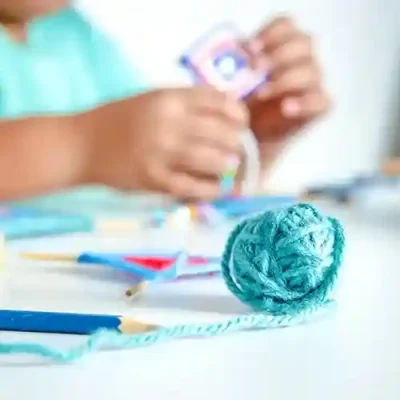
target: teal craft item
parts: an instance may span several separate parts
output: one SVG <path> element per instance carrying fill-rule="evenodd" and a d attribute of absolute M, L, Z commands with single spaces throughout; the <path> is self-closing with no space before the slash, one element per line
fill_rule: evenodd
<path fill-rule="evenodd" d="M 323 215 L 314 206 L 300 203 L 283 209 L 268 211 L 243 221 L 233 230 L 228 239 L 221 263 L 224 280 L 232 293 L 241 301 L 252 308 L 253 313 L 236 317 L 217 323 L 206 324 L 180 325 L 162 328 L 144 334 L 126 335 L 110 330 L 101 330 L 93 333 L 84 344 L 71 349 L 59 350 L 37 343 L 0 343 L 0 354 L 13 354 L 22 353 L 43 356 L 58 362 L 72 362 L 103 348 L 136 348 L 150 345 L 170 339 L 194 337 L 212 337 L 234 332 L 255 329 L 267 329 L 290 326 L 305 322 L 309 318 L 329 309 L 333 303 L 332 294 L 342 262 L 345 240 L 343 228 L 338 220 Z"/>
<path fill-rule="evenodd" d="M 287 208 L 268 212 L 243 221 L 232 232 L 227 242 L 222 260 L 222 273 L 228 288 L 236 297 L 256 311 L 266 312 L 271 315 L 295 315 L 318 308 L 329 302 L 329 295 L 333 289 L 342 260 L 344 241 L 343 230 L 338 220 L 324 216 L 313 206 L 308 204 L 298 204 Z"/>
<path fill-rule="evenodd" d="M 85 15 L 72 7 L 52 14 L 34 19 L 27 27 L 27 43 L 20 43 L 12 39 L 0 24 L 0 85 L 1 91 L 0 118 L 21 118 L 39 115 L 70 114 L 83 112 L 108 102 L 119 100 L 148 90 L 148 85 L 115 41 L 110 38 Z"/>

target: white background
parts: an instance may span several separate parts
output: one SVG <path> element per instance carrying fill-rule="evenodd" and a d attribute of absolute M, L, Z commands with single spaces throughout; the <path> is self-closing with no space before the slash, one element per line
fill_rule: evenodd
<path fill-rule="evenodd" d="M 262 23 L 282 13 L 292 14 L 306 30 L 315 34 L 317 48 L 325 71 L 327 84 L 336 104 L 334 111 L 293 145 L 278 164 L 271 183 L 276 190 L 297 190 L 305 184 L 343 178 L 356 174 L 373 171 L 389 151 L 400 124 L 399 86 L 400 62 L 400 3 L 396 0 L 267 0 L 170 0 L 166 1 L 154 0 L 139 1 L 117 0 L 108 1 L 82 0 L 81 5 L 86 12 L 120 43 L 127 56 L 145 75 L 154 85 L 171 85 L 188 81 L 186 74 L 177 67 L 176 60 L 179 55 L 192 41 L 215 24 L 226 20 L 234 22 L 245 32 L 251 33 Z"/>

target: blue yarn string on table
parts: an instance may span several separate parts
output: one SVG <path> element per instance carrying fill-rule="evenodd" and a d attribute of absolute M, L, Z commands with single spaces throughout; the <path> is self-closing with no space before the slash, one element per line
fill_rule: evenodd
<path fill-rule="evenodd" d="M 343 229 L 339 221 L 334 218 L 322 215 L 315 207 L 309 204 L 298 204 L 285 208 L 266 212 L 243 221 L 233 230 L 228 239 L 221 263 L 223 277 L 229 290 L 240 300 L 256 313 L 236 317 L 218 323 L 200 324 L 186 324 L 161 328 L 155 331 L 141 334 L 127 335 L 107 330 L 101 330 L 92 334 L 85 343 L 74 348 L 63 351 L 35 343 L 0 343 L 0 354 L 13 354 L 22 353 L 43 356 L 59 362 L 72 362 L 103 348 L 136 348 L 151 345 L 173 338 L 208 337 L 252 329 L 266 329 L 290 326 L 301 323 L 314 314 L 329 307 L 332 302 L 331 296 L 341 266 L 345 241 Z"/>

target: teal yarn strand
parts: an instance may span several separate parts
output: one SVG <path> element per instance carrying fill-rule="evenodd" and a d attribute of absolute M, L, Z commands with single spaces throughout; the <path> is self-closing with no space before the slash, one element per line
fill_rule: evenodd
<path fill-rule="evenodd" d="M 159 329 L 153 332 L 131 335 L 124 334 L 110 330 L 100 330 L 91 335 L 86 342 L 76 347 L 62 351 L 52 348 L 48 346 L 35 343 L 0 343 L 0 354 L 27 354 L 45 357 L 57 362 L 67 363 L 76 361 L 86 356 L 104 348 L 137 348 L 144 347 L 160 343 L 170 339 L 210 337 L 247 330 L 256 329 L 267 329 L 282 327 L 287 327 L 299 324 L 304 321 L 304 316 L 299 317 L 283 316 L 277 317 L 260 314 L 251 314 L 229 319 L 223 322 L 207 324 L 179 325 Z"/>
<path fill-rule="evenodd" d="M 297 204 L 287 208 L 266 212 L 243 221 L 230 234 L 222 258 L 222 274 L 228 288 L 237 298 L 252 309 L 255 313 L 240 316 L 217 323 L 203 324 L 186 324 L 161 328 L 153 332 L 131 335 L 127 335 L 108 330 L 100 330 L 92 334 L 83 344 L 63 351 L 35 343 L 0 343 L 0 354 L 29 354 L 45 357 L 57 362 L 72 362 L 103 348 L 138 348 L 163 342 L 170 339 L 218 336 L 239 331 L 255 329 L 267 329 L 292 326 L 303 322 L 320 311 L 328 309 L 332 303 L 330 296 L 334 288 L 342 261 L 345 242 L 343 229 L 338 220 L 322 215 L 314 206 L 307 204 Z"/>

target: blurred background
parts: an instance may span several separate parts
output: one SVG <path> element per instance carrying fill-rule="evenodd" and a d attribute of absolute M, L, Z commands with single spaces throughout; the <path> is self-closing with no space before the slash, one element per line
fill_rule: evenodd
<path fill-rule="evenodd" d="M 307 129 L 307 133 L 293 143 L 276 167 L 269 183 L 274 190 L 286 192 L 301 191 L 305 186 L 341 180 L 357 175 L 373 173 L 388 156 L 400 156 L 400 2 L 396 0 L 267 0 L 172 0 L 164 1 L 154 0 L 138 1 L 116 0 L 110 1 L 80 0 L 77 6 L 97 24 L 117 41 L 129 59 L 151 84 L 160 85 L 189 84 L 189 77 L 177 65 L 177 58 L 196 38 L 215 24 L 225 21 L 234 21 L 246 34 L 254 31 L 260 23 L 279 14 L 291 14 L 306 29 L 315 35 L 316 44 L 322 60 L 327 83 L 335 102 L 335 109 L 324 120 Z"/>

